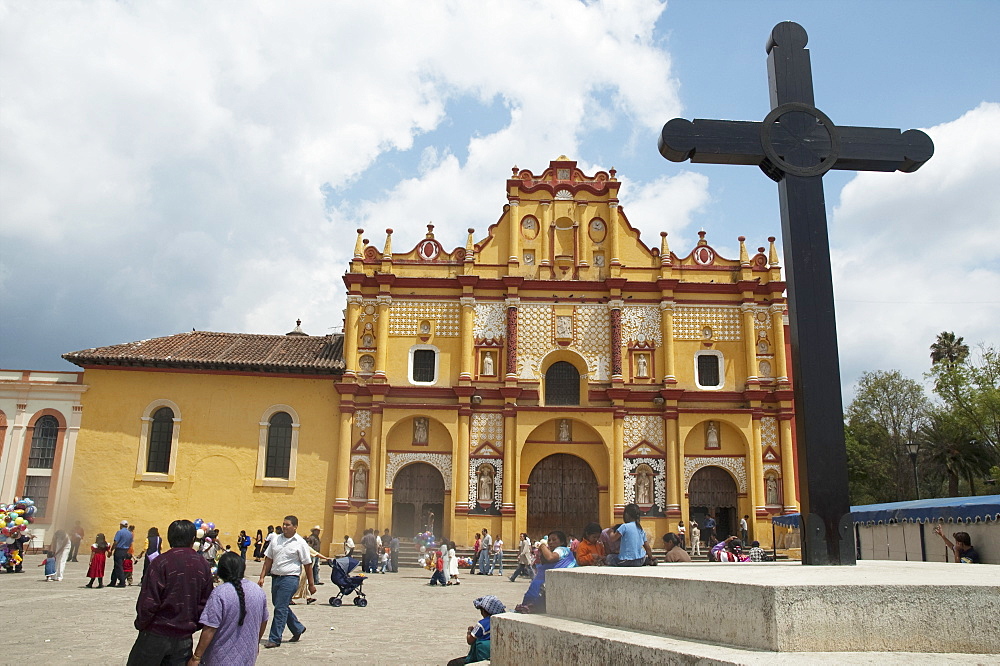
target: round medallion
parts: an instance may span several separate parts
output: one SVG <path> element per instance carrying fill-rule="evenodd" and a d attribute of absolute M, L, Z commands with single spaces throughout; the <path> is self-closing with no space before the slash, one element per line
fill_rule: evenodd
<path fill-rule="evenodd" d="M 714 261 L 715 256 L 713 250 L 707 246 L 699 246 L 694 250 L 693 255 L 695 262 L 701 265 L 711 265 Z"/>
<path fill-rule="evenodd" d="M 768 159 L 776 168 L 785 173 L 802 177 L 822 175 L 831 169 L 839 156 L 840 144 L 840 132 L 826 115 L 811 105 L 794 102 L 777 106 L 766 116 L 761 126 L 761 144 Z"/>
<path fill-rule="evenodd" d="M 438 256 L 440 249 L 438 245 L 435 241 L 429 239 L 425 239 L 418 244 L 417 249 L 418 255 L 424 260 L 433 260 Z"/>

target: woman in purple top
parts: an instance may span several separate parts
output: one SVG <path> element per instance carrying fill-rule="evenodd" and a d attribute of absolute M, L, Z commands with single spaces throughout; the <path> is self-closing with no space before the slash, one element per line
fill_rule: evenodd
<path fill-rule="evenodd" d="M 222 583 L 213 590 L 200 617 L 200 623 L 204 625 L 197 645 L 187 666 L 208 665 L 242 665 L 255 663 L 259 649 L 259 642 L 267 626 L 269 618 L 265 593 L 259 586 L 244 578 L 245 560 L 234 552 L 226 552 L 219 560 L 217 572 Z"/>

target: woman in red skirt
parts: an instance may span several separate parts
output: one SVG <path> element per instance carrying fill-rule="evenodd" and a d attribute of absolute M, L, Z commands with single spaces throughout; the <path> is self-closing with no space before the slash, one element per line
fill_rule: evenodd
<path fill-rule="evenodd" d="M 103 533 L 96 534 L 96 542 L 91 547 L 91 558 L 87 575 L 91 579 L 85 587 L 92 588 L 95 580 L 98 581 L 98 588 L 103 588 L 103 578 L 105 571 L 106 558 L 110 548 Z"/>

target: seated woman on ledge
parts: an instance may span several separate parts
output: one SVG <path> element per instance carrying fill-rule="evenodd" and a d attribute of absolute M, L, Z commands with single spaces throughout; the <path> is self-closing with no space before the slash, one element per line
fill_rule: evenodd
<path fill-rule="evenodd" d="M 526 613 L 544 613 L 544 603 L 543 588 L 546 572 L 551 569 L 572 568 L 577 566 L 574 555 L 567 545 L 565 533 L 561 531 L 553 531 L 549 533 L 547 543 L 543 540 L 539 546 L 539 563 L 536 567 L 537 572 L 525 594 L 521 603 L 515 608 L 515 612 Z"/>

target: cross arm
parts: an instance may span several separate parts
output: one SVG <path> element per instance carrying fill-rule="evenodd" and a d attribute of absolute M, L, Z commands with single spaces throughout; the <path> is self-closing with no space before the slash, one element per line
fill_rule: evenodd
<path fill-rule="evenodd" d="M 840 170 L 875 171 L 893 172 L 891 171 L 913 172 L 933 156 L 934 148 L 933 143 L 928 135 L 921 131 L 912 129 L 902 132 L 898 129 L 863 127 L 843 127 L 837 129 L 840 133 L 840 149 L 838 158 L 832 168 Z"/>
<path fill-rule="evenodd" d="M 765 158 L 760 139 L 761 122 L 733 121 L 697 119 L 691 121 L 676 117 L 665 124 L 658 141 L 659 152 L 666 159 L 676 162 L 682 162 L 689 159 L 694 163 L 759 165 Z"/>

